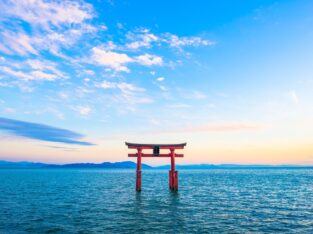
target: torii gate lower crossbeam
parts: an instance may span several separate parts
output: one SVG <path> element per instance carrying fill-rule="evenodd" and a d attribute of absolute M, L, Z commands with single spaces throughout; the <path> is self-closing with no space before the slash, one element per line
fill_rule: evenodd
<path fill-rule="evenodd" d="M 136 183 L 136 191 L 141 191 L 141 159 L 144 157 L 154 157 L 152 158 L 161 157 L 170 157 L 171 159 L 171 168 L 169 172 L 169 188 L 174 191 L 178 191 L 178 173 L 175 168 L 175 157 L 182 157 L 185 155 L 181 154 L 177 154 L 175 153 L 175 149 L 183 149 L 186 145 L 186 143 L 178 144 L 141 144 L 124 142 L 130 149 L 137 149 L 137 153 L 128 154 L 128 157 L 137 157 Z M 153 149 L 153 154 L 146 154 L 142 153 L 143 149 Z M 168 149 L 171 151 L 167 154 L 160 154 L 160 149 Z"/>

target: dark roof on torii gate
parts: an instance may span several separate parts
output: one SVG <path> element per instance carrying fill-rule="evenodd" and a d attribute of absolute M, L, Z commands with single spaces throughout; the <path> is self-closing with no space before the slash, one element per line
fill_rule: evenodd
<path fill-rule="evenodd" d="M 171 144 L 149 144 L 133 143 L 125 142 L 125 143 L 127 146 L 138 147 L 144 146 L 153 147 L 157 146 L 166 147 L 182 147 L 186 146 L 187 143 Z"/>

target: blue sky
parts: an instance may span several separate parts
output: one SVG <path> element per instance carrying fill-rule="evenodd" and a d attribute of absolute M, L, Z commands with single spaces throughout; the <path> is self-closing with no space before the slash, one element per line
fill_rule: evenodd
<path fill-rule="evenodd" d="M 292 1 L 167 1 L 49 1 L 5 0 L 0 2 L 0 73 L 0 159 L 16 161 L 23 160 L 61 163 L 68 162 L 93 162 L 126 160 L 127 150 L 123 143 L 129 141 L 151 143 L 187 142 L 186 157 L 180 163 L 262 163 L 279 164 L 284 163 L 313 164 L 313 149 L 311 145 L 313 128 L 312 90 L 313 84 L 313 13 L 313 2 L 304 0 Z M 165 162 L 155 161 L 151 163 L 161 164 Z"/>

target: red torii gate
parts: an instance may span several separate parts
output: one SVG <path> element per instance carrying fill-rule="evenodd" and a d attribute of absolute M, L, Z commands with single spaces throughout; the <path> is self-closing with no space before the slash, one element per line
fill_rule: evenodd
<path fill-rule="evenodd" d="M 183 149 L 186 145 L 186 143 L 176 144 L 145 144 L 131 143 L 125 142 L 129 149 L 137 149 L 137 153 L 129 154 L 128 153 L 128 157 L 137 157 L 136 183 L 136 191 L 141 191 L 141 158 L 144 157 L 170 157 L 171 159 L 171 169 L 169 172 L 169 188 L 174 191 L 178 191 L 178 173 L 175 169 L 175 157 L 182 157 L 185 155 L 181 154 L 177 154 L 175 153 L 175 149 Z M 144 149 L 153 149 L 153 154 L 145 154 L 141 151 Z M 160 149 L 168 149 L 171 151 L 167 154 L 160 154 Z"/>

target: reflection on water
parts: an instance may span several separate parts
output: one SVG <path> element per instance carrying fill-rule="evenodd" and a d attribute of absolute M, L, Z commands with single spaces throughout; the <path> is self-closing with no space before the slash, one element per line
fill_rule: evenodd
<path fill-rule="evenodd" d="M 0 170 L 0 233 L 50 232 L 55 233 L 89 233 L 120 232 L 124 233 L 137 232 L 161 233 L 216 232 L 237 232 L 313 233 L 313 170 L 305 169 L 228 170 L 180 171 L 179 192 L 171 192 L 168 188 L 168 171 L 143 171 L 142 192 L 135 192 L 135 171 L 120 170 L 69 170 L 39 169 L 37 170 Z"/>

